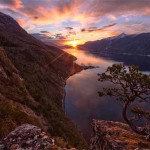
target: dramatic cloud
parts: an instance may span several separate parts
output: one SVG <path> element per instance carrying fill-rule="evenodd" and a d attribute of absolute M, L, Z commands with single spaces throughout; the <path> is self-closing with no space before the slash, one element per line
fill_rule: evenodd
<path fill-rule="evenodd" d="M 150 7 L 150 1 L 148 0 L 143 0 L 145 1 L 139 0 L 115 0 L 105 1 L 95 0 L 92 4 L 91 8 L 91 11 L 95 12 L 92 14 L 95 16 L 99 16 L 110 15 L 111 13 L 111 16 L 121 15 L 124 14 L 124 15 L 129 13 L 133 15 L 138 15 L 145 14 L 149 15 L 150 13 L 149 9 Z"/>
<path fill-rule="evenodd" d="M 52 35 L 56 38 L 61 39 L 68 39 L 69 40 L 77 38 L 84 39 L 83 42 L 88 40 L 97 38 L 98 39 L 109 36 L 115 35 L 122 32 L 125 32 L 129 34 L 139 32 L 150 32 L 150 0 L 108 0 L 110 1 L 104 0 L 71 0 L 0 0 L 0 11 L 8 14 L 17 19 L 18 23 L 29 32 L 37 32 L 48 35 Z"/>
<path fill-rule="evenodd" d="M 2 5 L 14 8 L 18 8 L 22 6 L 22 1 L 20 0 L 1 0 L 0 3 L 0 7 Z"/>
<path fill-rule="evenodd" d="M 107 25 L 100 28 L 96 27 L 90 27 L 87 29 L 81 29 L 81 32 L 94 32 L 99 31 L 112 27 L 116 25 L 116 23 L 112 23 L 114 24 Z"/>
<path fill-rule="evenodd" d="M 21 18 L 17 19 L 17 21 L 22 28 L 25 28 L 26 26 L 26 30 L 29 31 L 30 31 L 35 28 L 35 25 L 31 23 L 25 19 Z"/>
<path fill-rule="evenodd" d="M 49 34 L 51 32 L 45 31 L 41 31 L 39 32 L 47 34 L 48 33 Z"/>
<path fill-rule="evenodd" d="M 14 6 L 14 8 L 18 8 L 16 11 L 20 14 L 30 18 L 33 22 L 42 23 L 50 23 L 64 21 L 62 20 L 68 19 L 76 21 L 84 21 L 82 22 L 92 19 L 92 17 L 100 17 L 108 15 L 108 17 L 112 19 L 116 19 L 116 15 L 121 15 L 125 13 L 127 14 L 138 15 L 145 14 L 149 15 L 150 13 L 150 9 L 149 11 L 150 5 L 150 1 L 148 0 L 140 1 L 142 0 L 113 0 L 109 1 L 93 0 L 84 0 L 86 1 L 80 0 L 49 0 L 51 1 L 45 0 L 40 1 L 30 0 L 31 1 L 25 0 L 1 0 L 0 4 L 3 5 Z"/>
<path fill-rule="evenodd" d="M 44 42 L 50 41 L 54 39 L 53 37 L 48 36 L 44 34 L 36 33 L 32 33 L 31 35 L 36 38 Z"/>
<path fill-rule="evenodd" d="M 69 30 L 73 30 L 73 27 L 65 27 L 65 29 L 71 31 Z"/>
<path fill-rule="evenodd" d="M 69 38 L 71 36 L 76 35 L 76 32 L 73 27 L 68 27 L 70 26 L 66 27 L 65 28 L 65 29 L 67 32 L 66 38 Z"/>
<path fill-rule="evenodd" d="M 56 35 L 55 33 L 55 38 L 61 40 L 66 40 L 67 37 L 65 35 L 64 37 L 62 33 L 57 33 Z"/>

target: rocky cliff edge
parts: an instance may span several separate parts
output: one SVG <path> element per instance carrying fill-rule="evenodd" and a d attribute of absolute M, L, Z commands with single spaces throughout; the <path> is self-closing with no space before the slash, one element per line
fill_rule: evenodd
<path fill-rule="evenodd" d="M 131 131 L 128 125 L 120 122 L 97 120 L 93 120 L 92 124 L 93 134 L 91 140 L 91 150 L 150 150 L 150 141 L 148 141 L 142 136 L 136 134 Z"/>

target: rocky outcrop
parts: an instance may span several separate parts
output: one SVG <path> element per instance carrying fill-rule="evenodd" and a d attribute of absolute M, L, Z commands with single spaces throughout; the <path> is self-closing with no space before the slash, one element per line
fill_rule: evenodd
<path fill-rule="evenodd" d="M 24 125 L 18 127 L 7 136 L 3 141 L 4 145 L 3 147 L 7 149 L 36 149 L 34 150 L 40 149 L 47 148 L 54 144 L 54 140 L 51 138 L 44 132 L 39 128 L 33 125 L 28 124 L 24 124 Z"/>
<path fill-rule="evenodd" d="M 129 125 L 119 122 L 107 121 L 93 120 L 92 124 L 93 134 L 91 140 L 91 150 L 150 150 L 150 141 L 147 141 L 144 136 L 140 136 L 132 132 L 128 126 Z"/>
<path fill-rule="evenodd" d="M 55 143 L 55 139 L 53 138 L 41 129 L 36 126 L 28 124 L 24 124 L 18 127 L 13 131 L 5 138 L 0 142 L 0 149 L 3 150 L 7 150 L 5 149 L 12 150 L 41 150 L 56 149 L 54 150 L 60 149 L 67 150 L 67 148 L 61 147 L 60 147 Z M 75 148 L 71 148 L 70 150 L 76 150 Z"/>

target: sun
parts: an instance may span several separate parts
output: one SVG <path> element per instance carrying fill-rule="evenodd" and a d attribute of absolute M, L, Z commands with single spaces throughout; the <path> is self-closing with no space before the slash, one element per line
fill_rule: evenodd
<path fill-rule="evenodd" d="M 72 42 L 71 40 L 71 44 L 74 48 L 78 45 L 78 41 L 77 40 L 73 40 Z"/>
<path fill-rule="evenodd" d="M 74 40 L 70 40 L 65 43 L 65 44 L 73 47 L 74 48 L 75 48 L 80 44 L 80 40 L 76 39 L 72 39 Z"/>

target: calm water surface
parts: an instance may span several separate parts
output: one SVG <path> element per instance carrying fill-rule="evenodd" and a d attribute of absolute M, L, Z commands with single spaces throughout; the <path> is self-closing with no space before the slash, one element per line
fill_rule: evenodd
<path fill-rule="evenodd" d="M 76 62 L 81 65 L 90 65 L 99 66 L 99 68 L 90 69 L 88 70 L 82 71 L 70 77 L 67 81 L 66 87 L 65 109 L 66 113 L 73 121 L 78 127 L 81 131 L 86 139 L 89 140 L 91 131 L 91 121 L 93 118 L 96 119 L 106 120 L 123 121 L 121 115 L 121 103 L 119 103 L 112 98 L 106 97 L 102 97 L 100 98 L 97 93 L 101 88 L 105 86 L 106 87 L 110 86 L 105 83 L 101 83 L 97 80 L 98 78 L 97 73 L 101 73 L 104 72 L 107 67 L 110 66 L 115 63 L 121 63 L 121 61 L 128 65 L 134 64 L 139 65 L 142 69 L 143 63 L 145 63 L 144 67 L 145 67 L 144 71 L 149 73 L 150 69 L 149 67 L 150 65 L 150 56 L 148 59 L 143 57 L 137 59 L 137 57 L 133 60 L 133 56 L 126 56 L 127 58 L 123 57 L 123 59 L 121 59 L 118 55 L 117 58 L 113 58 L 113 60 L 108 57 L 101 57 L 94 54 L 91 54 L 87 52 L 74 49 L 70 49 L 65 51 L 77 57 L 77 61 Z M 150 110 L 150 106 L 147 105 L 143 107 L 145 107 Z M 139 60 L 142 61 L 141 66 L 140 65 Z M 119 61 L 114 61 L 114 60 L 118 60 Z M 145 61 L 147 62 L 142 62 Z"/>

